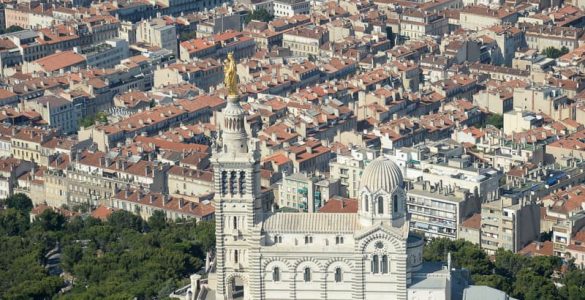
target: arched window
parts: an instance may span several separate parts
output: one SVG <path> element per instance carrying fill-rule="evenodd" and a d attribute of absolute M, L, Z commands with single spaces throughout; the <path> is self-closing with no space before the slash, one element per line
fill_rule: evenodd
<path fill-rule="evenodd" d="M 274 282 L 279 282 L 280 280 L 280 272 L 279 267 L 276 267 L 273 269 L 272 278 Z"/>
<path fill-rule="evenodd" d="M 237 229 L 238 227 L 237 221 L 237 217 L 234 216 L 233 219 L 233 229 Z"/>
<path fill-rule="evenodd" d="M 365 211 L 368 212 L 369 210 L 369 197 L 366 195 L 364 198 Z"/>
<path fill-rule="evenodd" d="M 236 190 L 236 173 L 235 171 L 231 171 L 230 174 L 229 184 L 230 194 L 235 194 Z"/>
<path fill-rule="evenodd" d="M 227 180 L 228 182 L 227 176 L 227 172 L 225 171 L 223 171 L 221 177 L 221 192 L 224 194 L 228 193 L 227 192 Z"/>
<path fill-rule="evenodd" d="M 340 269 L 339 267 L 335 269 L 335 282 L 341 282 L 343 280 L 342 276 L 342 272 L 341 267 Z"/>
<path fill-rule="evenodd" d="M 278 235 L 277 235 L 274 237 L 275 243 L 282 243 L 282 236 Z"/>
<path fill-rule="evenodd" d="M 305 236 L 305 244 L 311 244 L 313 243 L 313 239 L 312 236 Z"/>
<path fill-rule="evenodd" d="M 383 198 L 384 197 L 380 196 L 378 198 L 378 212 L 379 214 L 383 214 L 384 212 L 384 203 Z"/>
<path fill-rule="evenodd" d="M 238 257 L 239 259 L 238 254 L 238 250 L 234 250 L 234 262 L 237 263 L 238 263 Z"/>
<path fill-rule="evenodd" d="M 306 267 L 304 270 L 304 281 L 306 282 L 310 282 L 311 280 L 311 271 L 309 267 Z"/>
<path fill-rule="evenodd" d="M 394 213 L 397 213 L 398 211 L 398 195 L 394 195 L 393 198 L 393 209 Z"/>
<path fill-rule="evenodd" d="M 388 272 L 388 259 L 387 255 L 383 255 L 382 257 L 381 264 L 381 270 L 383 274 L 387 274 Z"/>
<path fill-rule="evenodd" d="M 243 195 L 245 194 L 246 178 L 246 173 L 243 171 L 240 172 L 239 181 L 239 192 L 242 196 Z"/>
<path fill-rule="evenodd" d="M 371 266 L 371 272 L 375 274 L 379 273 L 379 260 L 378 255 L 374 255 L 372 259 Z"/>

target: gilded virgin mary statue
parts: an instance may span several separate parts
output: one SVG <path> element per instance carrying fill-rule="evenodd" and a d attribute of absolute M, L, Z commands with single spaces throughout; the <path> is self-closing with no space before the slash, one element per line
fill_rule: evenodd
<path fill-rule="evenodd" d="M 238 96 L 238 80 L 236 63 L 233 54 L 233 52 L 229 52 L 227 58 L 224 63 L 224 83 L 228 90 L 228 96 Z"/>

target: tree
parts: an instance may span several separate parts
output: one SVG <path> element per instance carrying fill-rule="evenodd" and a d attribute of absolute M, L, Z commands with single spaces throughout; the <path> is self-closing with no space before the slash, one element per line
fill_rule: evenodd
<path fill-rule="evenodd" d="M 179 38 L 179 39 L 181 42 L 193 39 L 197 38 L 196 37 L 196 31 L 187 31 L 180 33 Z"/>
<path fill-rule="evenodd" d="M 87 127 L 93 126 L 95 123 L 95 117 L 91 116 L 87 116 L 79 120 L 79 126 L 84 127 L 84 128 Z"/>
<path fill-rule="evenodd" d="M 3 30 L 0 30 L 0 34 L 2 34 L 16 32 L 24 30 L 22 27 L 14 25 L 11 26 Z"/>
<path fill-rule="evenodd" d="M 64 217 L 48 209 L 39 215 L 32 226 L 27 226 L 28 216 L 24 213 L 12 208 L 0 212 L 0 224 L 10 224 L 0 228 L 0 299 L 49 299 L 53 298 L 76 299 L 144 299 L 164 298 L 169 292 L 184 284 L 189 275 L 201 269 L 205 255 L 204 247 L 209 250 L 215 243 L 213 222 L 196 222 L 164 223 L 163 215 L 157 214 L 149 220 L 149 226 L 158 228 L 158 230 L 144 231 L 144 222 L 139 217 L 123 211 L 113 213 L 107 221 L 90 218 L 75 217 L 66 222 Z M 53 250 L 58 242 L 61 247 L 61 267 L 74 278 L 71 290 L 63 294 L 57 294 L 63 285 L 63 280 L 58 276 L 49 275 L 44 265 L 48 251 Z M 4 235 L 5 228 L 17 228 L 9 230 L 20 236 Z M 23 225 L 10 225 L 21 221 Z"/>
<path fill-rule="evenodd" d="M 253 20 L 255 20 L 263 22 L 269 22 L 273 20 L 274 16 L 270 14 L 267 10 L 260 8 L 247 15 L 245 19 L 245 24 L 247 24 Z"/>
<path fill-rule="evenodd" d="M 493 113 L 487 118 L 486 123 L 495 127 L 499 129 L 502 129 L 503 127 L 503 116 L 499 114 Z"/>
<path fill-rule="evenodd" d="M 552 46 L 545 48 L 542 53 L 549 58 L 551 58 L 555 59 L 559 57 L 568 53 L 569 51 L 569 49 L 567 47 L 563 46 L 560 50 Z"/>
<path fill-rule="evenodd" d="M 156 210 L 148 220 L 148 225 L 150 229 L 156 230 L 160 230 L 165 228 L 167 224 L 166 220 L 166 216 L 164 212 L 159 210 Z"/>
<path fill-rule="evenodd" d="M 521 299 L 558 299 L 558 292 L 551 279 L 540 276 L 536 274 L 531 270 L 527 268 L 519 272 L 513 285 L 513 291 L 512 296 Z"/>
<path fill-rule="evenodd" d="M 113 212 L 108 218 L 108 223 L 116 228 L 120 228 L 120 229 L 124 228 L 131 229 L 137 231 L 142 231 L 143 227 L 143 220 L 138 216 L 132 213 L 122 210 Z"/>
<path fill-rule="evenodd" d="M 64 269 L 71 272 L 76 264 L 80 262 L 83 257 L 83 252 L 82 248 L 79 243 L 63 246 L 61 258 L 61 263 Z"/>
<path fill-rule="evenodd" d="M 0 212 L 0 234 L 10 236 L 23 235 L 29 227 L 29 217 L 22 212 L 12 208 Z"/>
<path fill-rule="evenodd" d="M 209 251 L 215 248 L 215 222 L 199 222 L 196 228 L 196 232 L 199 244 L 200 244 L 204 251 Z"/>
<path fill-rule="evenodd" d="M 38 215 L 33 223 L 33 225 L 45 231 L 57 231 L 62 230 L 66 221 L 65 217 L 59 213 L 56 212 L 51 209 L 46 209 L 39 215 Z"/>
<path fill-rule="evenodd" d="M 96 120 L 97 121 L 101 123 L 107 124 L 108 122 L 107 116 L 109 116 L 104 112 L 102 111 L 97 113 L 95 118 Z"/>
<path fill-rule="evenodd" d="M 32 200 L 26 195 L 21 193 L 18 193 L 11 196 L 10 196 L 4 200 L 8 208 L 13 208 L 17 210 L 21 211 L 25 213 L 29 213 L 33 206 Z"/>
<path fill-rule="evenodd" d="M 91 116 L 87 116 L 79 120 L 79 126 L 84 127 L 89 127 L 95 125 L 96 122 L 98 122 L 106 124 L 108 123 L 107 114 L 108 113 L 103 112 L 99 112 L 95 115 Z"/>

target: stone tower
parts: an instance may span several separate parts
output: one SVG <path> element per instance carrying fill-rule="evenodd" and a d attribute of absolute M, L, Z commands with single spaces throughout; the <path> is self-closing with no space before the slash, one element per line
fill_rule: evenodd
<path fill-rule="evenodd" d="M 257 281 L 250 278 L 251 271 L 254 253 L 259 253 L 260 235 L 259 224 L 263 212 L 260 194 L 259 152 L 254 145 L 250 145 L 245 128 L 245 112 L 240 104 L 238 95 L 229 95 L 227 106 L 223 111 L 222 140 L 213 150 L 212 161 L 214 172 L 214 179 L 216 214 L 216 254 L 217 284 L 216 299 L 230 299 L 243 293 L 245 299 L 257 299 L 249 293 L 255 290 L 252 283 Z"/>

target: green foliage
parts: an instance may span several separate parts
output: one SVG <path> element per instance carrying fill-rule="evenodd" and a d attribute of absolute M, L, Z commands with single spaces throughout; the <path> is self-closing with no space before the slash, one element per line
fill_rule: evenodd
<path fill-rule="evenodd" d="M 87 116 L 79 120 L 79 126 L 84 127 L 89 127 L 95 125 L 96 121 L 101 123 L 108 124 L 107 113 L 103 112 L 99 112 L 94 116 Z"/>
<path fill-rule="evenodd" d="M 265 22 L 269 22 L 273 20 L 274 16 L 270 14 L 267 10 L 263 9 L 258 9 L 248 14 L 245 19 L 245 24 L 247 24 L 253 20 L 255 20 Z"/>
<path fill-rule="evenodd" d="M 196 37 L 196 31 L 186 31 L 181 33 L 180 32 L 179 38 L 180 42 L 186 41 L 188 40 L 195 39 Z"/>
<path fill-rule="evenodd" d="M 138 216 L 132 213 L 121 210 L 113 212 L 108 218 L 108 221 L 113 227 L 121 229 L 131 229 L 139 232 L 143 230 L 144 221 Z"/>
<path fill-rule="evenodd" d="M 503 127 L 503 116 L 499 114 L 494 113 L 490 115 L 489 115 L 486 121 L 487 124 L 492 125 L 497 128 L 500 129 L 504 128 Z"/>
<path fill-rule="evenodd" d="M 4 200 L 5 204 L 8 208 L 12 208 L 23 212 L 26 213 L 30 212 L 33 206 L 32 200 L 26 195 L 21 193 L 17 193 L 9 197 Z"/>
<path fill-rule="evenodd" d="M 2 34 L 16 32 L 24 30 L 25 29 L 19 26 L 13 25 L 5 29 L 1 29 L 0 32 L 0 34 Z"/>
<path fill-rule="evenodd" d="M 552 58 L 555 59 L 568 53 L 569 51 L 569 49 L 567 47 L 563 46 L 560 50 L 552 46 L 545 48 L 542 53 L 548 57 L 548 58 Z"/>
<path fill-rule="evenodd" d="M 29 227 L 28 216 L 18 210 L 11 208 L 0 212 L 0 299 L 48 299 L 52 298 L 75 299 L 144 299 L 165 298 L 170 292 L 183 284 L 190 274 L 197 272 L 203 265 L 206 250 L 212 248 L 215 242 L 214 233 L 214 224 L 210 222 L 195 223 L 186 221 L 179 223 L 165 223 L 164 215 L 156 214 L 146 223 L 136 216 L 122 211 L 114 212 L 106 222 L 91 218 L 76 217 L 67 221 L 61 216 L 50 210 L 42 212 Z M 45 266 L 47 252 L 58 244 L 61 248 L 61 267 L 73 281 L 72 289 L 64 294 L 57 294 L 64 284 L 62 277 L 49 275 Z"/>
<path fill-rule="evenodd" d="M 453 265 L 468 269 L 475 285 L 484 285 L 499 289 L 518 299 L 582 299 L 585 283 L 585 271 L 572 269 L 559 280 L 565 285 L 558 290 L 553 279 L 553 274 L 561 268 L 562 262 L 560 258 L 544 256 L 528 257 L 513 253 L 500 248 L 490 260 L 478 246 L 462 240 L 453 241 L 446 239 L 434 239 L 425 245 L 424 258 L 428 261 L 446 261 L 447 253 L 451 252 Z"/>
<path fill-rule="evenodd" d="M 41 231 L 58 231 L 62 230 L 65 224 L 65 218 L 62 214 L 57 213 L 50 209 L 47 209 L 35 218 L 35 220 L 32 225 L 41 229 Z"/>
<path fill-rule="evenodd" d="M 29 227 L 29 218 L 26 214 L 21 211 L 11 208 L 10 208 L 0 213 L 0 235 L 5 236 L 12 236 L 23 235 Z"/>
<path fill-rule="evenodd" d="M 163 211 L 157 210 L 152 215 L 149 219 L 148 221 L 148 225 L 151 230 L 160 230 L 165 228 L 167 224 L 166 221 L 166 217 Z"/>
<path fill-rule="evenodd" d="M 452 256 L 452 261 L 454 265 L 468 269 L 473 274 L 490 274 L 493 266 L 485 253 L 477 246 L 467 241 L 461 240 L 452 241 L 448 239 L 434 239 L 433 241 L 425 246 L 423 255 L 425 260 L 430 261 L 446 261 L 448 252 L 450 252 Z"/>

